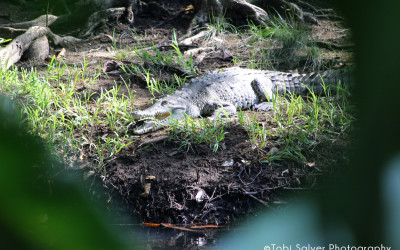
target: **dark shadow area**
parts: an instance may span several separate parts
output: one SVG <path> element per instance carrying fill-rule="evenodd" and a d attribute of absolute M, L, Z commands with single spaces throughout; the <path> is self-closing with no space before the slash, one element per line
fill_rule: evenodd
<path fill-rule="evenodd" d="M 13 102 L 0 96 L 0 191 L 2 199 L 0 213 L 0 222 L 2 230 L 1 238 L 2 248 L 7 249 L 128 249 L 128 242 L 118 230 L 112 231 L 105 222 L 103 209 L 95 208 L 85 193 L 78 186 L 77 178 L 66 171 L 64 167 L 52 160 L 46 151 L 43 142 L 39 137 L 30 135 L 21 127 L 20 113 L 15 107 Z M 135 248 L 135 244 L 131 241 L 129 248 Z"/>

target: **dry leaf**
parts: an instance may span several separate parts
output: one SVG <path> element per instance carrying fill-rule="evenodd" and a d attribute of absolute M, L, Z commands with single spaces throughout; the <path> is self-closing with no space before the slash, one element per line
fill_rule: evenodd
<path fill-rule="evenodd" d="M 156 177 L 152 175 L 150 175 L 146 177 L 145 180 L 154 180 Z"/>
<path fill-rule="evenodd" d="M 268 154 L 274 153 L 279 151 L 279 149 L 275 147 L 273 147 L 269 150 Z"/>
<path fill-rule="evenodd" d="M 144 188 L 144 192 L 142 194 L 141 192 L 141 197 L 146 197 L 150 194 L 151 184 L 152 183 L 145 183 L 143 187 Z"/>
<path fill-rule="evenodd" d="M 158 223 L 142 223 L 143 226 L 148 227 L 158 227 L 161 225 Z"/>
<path fill-rule="evenodd" d="M 229 159 L 231 160 L 228 160 L 224 162 L 223 162 L 221 166 L 224 167 L 229 167 L 233 165 L 234 164 L 234 160 L 233 159 Z"/>
<path fill-rule="evenodd" d="M 192 226 L 189 227 L 195 229 L 212 228 L 221 228 L 224 226 L 214 225 L 194 225 Z"/>
<path fill-rule="evenodd" d="M 63 47 L 57 56 L 56 59 L 61 59 L 61 57 L 65 57 L 66 53 L 66 49 L 64 48 Z"/>
<path fill-rule="evenodd" d="M 118 69 L 122 64 L 121 62 L 117 62 L 113 60 L 112 61 L 108 61 L 104 63 L 102 67 L 102 71 L 106 73 L 107 72 L 108 72 Z"/>

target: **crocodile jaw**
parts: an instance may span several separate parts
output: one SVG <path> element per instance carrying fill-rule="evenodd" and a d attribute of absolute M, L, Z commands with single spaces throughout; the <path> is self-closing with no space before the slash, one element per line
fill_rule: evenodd
<path fill-rule="evenodd" d="M 150 120 L 144 120 L 137 122 L 143 124 L 136 124 L 132 131 L 134 135 L 135 134 L 140 135 L 151 132 L 155 131 L 162 128 L 164 126 L 161 121 L 161 123 L 160 123 L 152 119 Z"/>
<path fill-rule="evenodd" d="M 169 118 L 171 114 L 168 112 L 157 113 L 153 115 L 149 114 L 142 114 L 145 112 L 141 111 L 137 111 L 133 113 L 133 115 L 138 120 L 134 127 L 132 132 L 139 135 L 155 131 L 162 128 L 164 126 L 168 125 L 169 121 Z"/>
<path fill-rule="evenodd" d="M 168 118 L 171 114 L 169 110 L 167 108 L 166 110 L 159 112 L 149 112 L 146 110 L 141 111 L 141 110 L 134 111 L 132 114 L 135 120 L 145 119 L 149 119 L 153 118 L 158 120 L 162 120 Z"/>
<path fill-rule="evenodd" d="M 142 111 L 138 110 L 132 113 L 134 118 L 137 122 L 133 128 L 132 132 L 139 135 L 155 131 L 160 129 L 170 124 L 171 119 L 180 119 L 183 117 L 183 113 L 185 113 L 187 109 L 185 106 L 169 105 L 160 106 L 156 103 L 147 109 L 143 110 Z"/>

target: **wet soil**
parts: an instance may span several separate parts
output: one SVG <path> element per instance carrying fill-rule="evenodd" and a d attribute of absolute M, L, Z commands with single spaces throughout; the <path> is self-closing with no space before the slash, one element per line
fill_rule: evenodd
<path fill-rule="evenodd" d="M 208 145 L 194 145 L 189 149 L 179 149 L 179 142 L 167 141 L 146 147 L 142 149 L 132 145 L 132 152 L 124 152 L 108 163 L 106 182 L 122 194 L 126 201 L 130 203 L 133 213 L 140 215 L 142 222 L 160 222 L 184 224 L 227 224 L 236 221 L 240 218 L 256 212 L 259 207 L 276 207 L 289 201 L 288 195 L 318 187 L 321 181 L 319 177 L 332 170 L 328 160 L 318 159 L 317 166 L 300 166 L 294 162 L 285 161 L 273 166 L 264 162 L 261 153 L 251 145 L 246 131 L 240 126 L 232 124 L 228 130 L 229 133 L 224 141 L 226 149 L 213 153 Z M 318 158 L 331 157 L 343 160 L 343 148 L 339 145 L 329 145 L 325 144 L 315 149 Z M 144 186 L 150 182 L 151 189 L 148 195 L 144 191 Z M 141 140 L 151 139 L 154 135 L 148 135 Z"/>
<path fill-rule="evenodd" d="M 206 224 L 225 225 L 255 214 L 261 209 L 277 209 L 288 204 L 298 193 L 317 188 L 333 173 L 338 173 L 335 167 L 346 161 L 347 138 L 338 138 L 335 143 L 324 141 L 312 148 L 303 150 L 310 164 L 302 164 L 289 160 L 282 160 L 271 166 L 264 158 L 280 138 L 270 137 L 270 143 L 260 150 L 252 144 L 246 131 L 233 118 L 227 129 L 228 134 L 223 142 L 224 149 L 213 154 L 209 144 L 195 144 L 180 149 L 180 141 L 168 139 L 146 145 L 142 143 L 167 134 L 165 130 L 136 137 L 131 145 L 120 152 L 111 159 L 107 160 L 100 171 L 95 175 L 111 195 L 116 195 L 121 198 L 131 214 L 139 218 L 140 222 L 184 224 Z M 170 21 L 144 13 L 136 19 L 135 33 L 143 35 L 145 44 L 168 45 L 172 36 L 172 29 L 176 30 L 178 38 L 186 34 L 190 16 L 177 18 Z M 85 43 L 75 45 L 66 52 L 65 63 L 78 64 L 85 58 L 89 64 L 88 70 L 95 70 L 109 60 L 115 60 L 116 51 L 111 49 L 113 45 L 110 39 L 104 36 Z M 121 73 L 115 74 L 102 74 L 95 84 L 75 87 L 97 91 L 122 85 L 121 91 L 128 87 L 135 92 L 135 108 L 150 105 L 152 96 L 140 79 Z M 319 25 L 310 25 L 309 30 L 318 40 L 344 44 L 349 44 L 349 34 L 340 21 L 321 20 Z M 233 66 L 233 60 L 224 58 L 222 50 L 216 50 L 196 66 L 199 74 L 218 68 Z M 322 50 L 327 66 L 340 66 L 351 61 L 351 52 L 344 50 Z M 241 39 L 227 34 L 222 45 L 223 49 L 238 57 L 245 58 L 249 56 Z M 189 5 L 191 1 L 169 1 L 163 6 L 174 14 Z M 15 20 L 15 16 L 0 8 L 0 21 L 4 23 Z M 137 40 L 126 36 L 119 45 L 123 48 L 137 46 Z M 277 126 L 268 120 L 268 113 L 258 112 L 259 122 L 271 127 Z M 17 65 L 24 68 L 34 66 L 43 71 L 46 67 L 44 63 L 22 62 Z M 102 31 L 111 36 L 114 28 L 120 33 L 129 30 L 128 26 L 122 24 Z M 90 166 L 90 151 L 84 152 L 87 157 L 82 161 L 77 160 L 76 166 Z M 203 41 L 198 47 L 215 46 L 215 41 Z M 107 127 L 98 127 L 96 132 L 101 135 L 109 132 Z M 279 69 L 288 70 L 296 70 L 281 64 Z M 91 167 L 84 167 L 82 172 L 91 172 Z M 163 22 L 166 23 L 156 28 L 150 28 Z M 57 49 L 53 49 L 52 54 L 57 53 Z M 122 78 L 129 84 L 124 85 Z M 15 5 L 10 10 L 18 9 Z"/>

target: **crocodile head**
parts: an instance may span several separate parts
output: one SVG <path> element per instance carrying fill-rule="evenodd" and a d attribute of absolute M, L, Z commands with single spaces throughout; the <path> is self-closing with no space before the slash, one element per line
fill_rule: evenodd
<path fill-rule="evenodd" d="M 184 117 L 184 113 L 187 113 L 188 107 L 184 102 L 180 102 L 179 99 L 171 99 L 161 98 L 163 99 L 156 100 L 154 104 L 148 108 L 143 110 L 138 110 L 133 112 L 133 116 L 136 121 L 136 123 L 133 129 L 133 134 L 143 134 L 155 131 L 165 126 L 169 125 L 172 119 L 180 120 Z"/>

